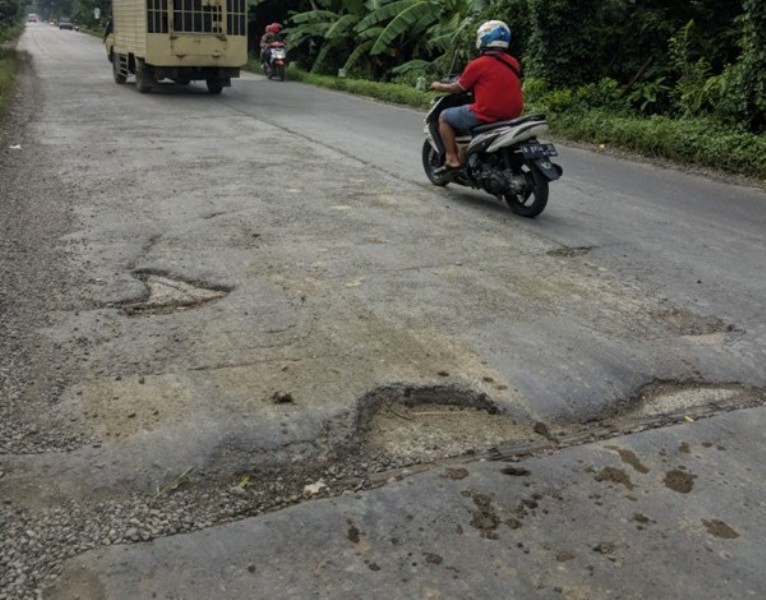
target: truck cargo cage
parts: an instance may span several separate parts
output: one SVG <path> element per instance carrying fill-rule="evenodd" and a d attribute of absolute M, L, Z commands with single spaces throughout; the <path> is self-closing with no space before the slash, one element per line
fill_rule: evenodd
<path fill-rule="evenodd" d="M 247 9 L 246 0 L 227 0 L 226 6 L 227 8 L 227 34 L 232 35 L 247 36 L 246 11 Z"/>
<path fill-rule="evenodd" d="M 193 33 L 224 34 L 223 7 L 220 0 L 173 0 L 173 28 L 174 32 Z"/>
<path fill-rule="evenodd" d="M 222 0 L 174 0 L 172 25 L 175 32 L 192 33 L 224 34 L 242 36 L 247 35 L 246 6 L 246 0 L 226 0 L 226 31 L 223 30 L 224 21 Z M 168 0 L 147 0 L 147 33 L 165 34 L 169 32 L 168 15 Z"/>
<path fill-rule="evenodd" d="M 168 8 L 168 0 L 147 0 L 147 28 L 148 33 L 154 33 L 163 34 L 168 33 L 168 20 L 167 16 Z"/>

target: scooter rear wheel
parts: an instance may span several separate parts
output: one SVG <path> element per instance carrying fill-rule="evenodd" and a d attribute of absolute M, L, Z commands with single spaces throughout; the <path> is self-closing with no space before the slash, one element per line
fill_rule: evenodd
<path fill-rule="evenodd" d="M 527 184 L 524 191 L 516 194 L 510 193 L 505 195 L 505 199 L 512 212 L 521 216 L 529 218 L 533 218 L 542 213 L 547 204 L 549 193 L 549 184 L 548 180 L 538 168 L 533 164 L 529 164 L 525 162 L 514 175 L 522 175 L 527 179 Z"/>
<path fill-rule="evenodd" d="M 431 183 L 437 186 L 443 187 L 449 183 L 449 179 L 436 175 L 434 171 L 442 166 L 440 158 L 438 154 L 434 149 L 429 140 L 425 140 L 422 151 L 422 160 L 424 169 L 427 176 Z"/>

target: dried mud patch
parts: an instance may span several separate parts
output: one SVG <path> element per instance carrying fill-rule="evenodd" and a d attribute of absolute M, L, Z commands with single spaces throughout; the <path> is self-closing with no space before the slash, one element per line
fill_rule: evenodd
<path fill-rule="evenodd" d="M 680 469 L 675 469 L 666 473 L 663 483 L 669 489 L 678 493 L 687 494 L 693 490 L 695 477 L 697 476 Z"/>
<path fill-rule="evenodd" d="M 628 490 L 632 490 L 636 487 L 632 482 L 628 474 L 622 469 L 611 467 L 606 467 L 594 476 L 594 479 L 598 482 L 604 482 L 618 484 L 625 486 Z"/>
<path fill-rule="evenodd" d="M 726 523 L 718 519 L 703 519 L 702 521 L 709 534 L 722 539 L 735 539 L 740 537 L 740 534 Z"/>

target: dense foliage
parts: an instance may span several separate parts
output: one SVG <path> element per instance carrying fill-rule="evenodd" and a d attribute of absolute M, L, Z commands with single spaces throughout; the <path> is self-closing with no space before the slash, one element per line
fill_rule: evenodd
<path fill-rule="evenodd" d="M 25 5 L 23 0 L 0 0 L 0 42 L 5 41 L 5 39 L 11 37 L 12 33 L 16 33 L 18 27 L 22 21 L 25 11 Z"/>
<path fill-rule="evenodd" d="M 766 3 L 762 0 L 690 0 L 682 3 L 663 0 L 292 0 L 251 0 L 257 31 L 259 11 L 268 10 L 272 19 L 277 14 L 287 22 L 291 50 L 313 73 L 335 74 L 339 68 L 358 77 L 410 82 L 420 75 L 445 74 L 453 63 L 459 68 L 471 57 L 474 28 L 484 19 L 499 18 L 510 23 L 514 31 L 514 53 L 522 59 L 530 98 L 571 111 L 584 111 L 598 107 L 627 116 L 663 115 L 675 118 L 709 118 L 729 126 L 762 133 L 766 128 Z"/>

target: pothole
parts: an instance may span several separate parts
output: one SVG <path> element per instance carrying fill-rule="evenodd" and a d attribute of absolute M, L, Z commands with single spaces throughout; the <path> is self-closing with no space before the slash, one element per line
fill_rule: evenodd
<path fill-rule="evenodd" d="M 529 428 L 518 424 L 512 417 L 500 413 L 497 407 L 483 394 L 451 387 L 437 387 L 426 388 L 389 388 L 375 392 L 362 401 L 360 408 L 360 428 L 365 449 L 372 454 L 382 454 L 392 459 L 416 462 L 427 461 L 483 452 L 499 445 L 530 440 L 535 437 Z"/>
<path fill-rule="evenodd" d="M 654 312 L 652 316 L 666 327 L 681 336 L 688 337 L 708 336 L 732 332 L 736 330 L 734 326 L 726 323 L 718 317 L 712 316 L 700 316 L 685 310 L 673 308 Z"/>
<path fill-rule="evenodd" d="M 641 394 L 638 407 L 629 413 L 631 417 L 639 419 L 677 413 L 703 407 L 714 407 L 745 406 L 751 402 L 758 401 L 758 394 L 749 389 L 737 384 L 721 385 L 660 383 L 649 387 Z"/>
<path fill-rule="evenodd" d="M 583 256 L 589 254 L 594 248 L 594 246 L 578 246 L 576 247 L 565 246 L 548 251 L 547 255 L 555 257 L 563 257 L 567 258 Z"/>
<path fill-rule="evenodd" d="M 139 273 L 135 276 L 146 284 L 147 294 L 141 301 L 122 304 L 122 309 L 127 315 L 144 314 L 158 314 L 191 309 L 220 299 L 228 294 L 230 290 L 190 282 L 160 274 L 152 273 Z"/>

